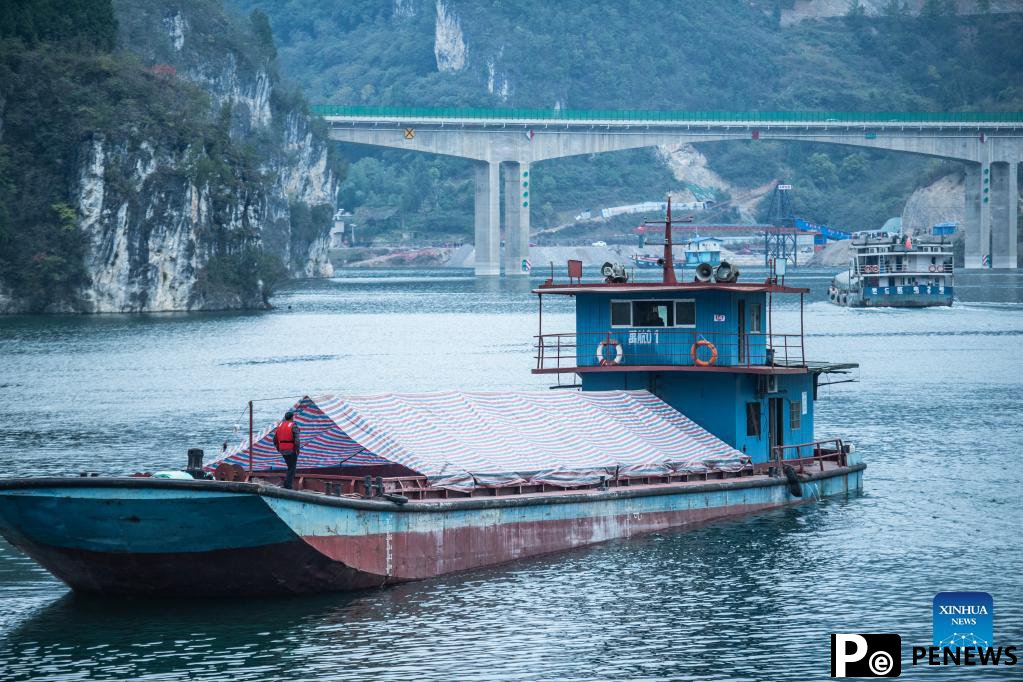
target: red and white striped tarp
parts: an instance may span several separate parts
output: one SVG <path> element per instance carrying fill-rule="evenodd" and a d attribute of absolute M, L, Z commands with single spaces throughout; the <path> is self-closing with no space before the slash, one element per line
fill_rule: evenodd
<path fill-rule="evenodd" d="M 578 485 L 595 481 L 605 475 L 701 471 L 710 468 L 737 470 L 747 458 L 647 391 L 563 392 L 500 393 L 448 392 L 341 397 L 325 395 L 302 398 L 294 407 L 301 434 L 299 468 L 350 466 L 397 463 L 428 477 L 434 485 L 457 488 L 531 481 L 563 485 Z M 253 454 L 253 470 L 283 469 L 284 462 L 272 445 L 272 426 L 258 435 Z M 248 440 L 218 460 L 248 466 Z"/>

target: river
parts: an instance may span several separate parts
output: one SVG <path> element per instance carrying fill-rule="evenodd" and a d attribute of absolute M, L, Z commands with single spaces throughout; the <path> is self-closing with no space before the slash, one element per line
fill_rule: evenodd
<path fill-rule="evenodd" d="M 828 677 L 830 632 L 896 632 L 907 647 L 931 643 L 931 598 L 942 590 L 984 590 L 994 595 L 996 644 L 1023 644 L 1023 501 L 1023 274 L 960 274 L 955 308 L 919 310 L 849 310 L 823 300 L 831 271 L 802 269 L 787 282 L 812 287 L 806 310 L 808 359 L 859 362 L 858 382 L 823 388 L 817 408 L 817 434 L 853 440 L 867 463 L 864 494 L 713 524 L 688 532 L 663 533 L 388 589 L 302 598 L 214 600 L 103 599 L 78 596 L 0 539 L 0 679 L 158 679 L 486 679 L 815 679 Z M 348 271 L 331 280 L 293 282 L 275 298 L 276 310 L 258 313 L 19 317 L 0 318 L 0 462 L 3 476 L 82 472 L 123 473 L 184 466 L 187 447 L 204 447 L 208 457 L 247 432 L 246 400 L 319 392 L 362 393 L 443 389 L 546 390 L 551 378 L 531 376 L 531 338 L 536 332 L 536 302 L 527 281 L 477 281 L 467 271 Z M 571 330 L 571 301 L 544 301 L 544 331 Z M 273 421 L 291 399 L 257 402 L 257 426 Z M 776 310 L 775 329 L 798 327 L 798 308 L 790 301 Z M 906 678 L 931 673 L 906 665 Z M 756 269 L 742 279 L 763 278 Z"/>

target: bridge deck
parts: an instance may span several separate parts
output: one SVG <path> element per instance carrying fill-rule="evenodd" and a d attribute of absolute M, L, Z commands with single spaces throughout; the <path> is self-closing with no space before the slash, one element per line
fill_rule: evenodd
<path fill-rule="evenodd" d="M 983 128 L 1023 128 L 1023 112 L 814 112 L 684 111 L 621 110 L 568 110 L 508 108 L 504 109 L 366 107 L 332 105 L 313 105 L 312 112 L 327 119 L 357 122 L 401 122 L 416 121 L 457 124 L 564 125 L 568 126 L 603 125 L 621 126 L 627 125 L 673 126 L 680 125 L 725 126 L 748 126 L 870 127 Z"/>

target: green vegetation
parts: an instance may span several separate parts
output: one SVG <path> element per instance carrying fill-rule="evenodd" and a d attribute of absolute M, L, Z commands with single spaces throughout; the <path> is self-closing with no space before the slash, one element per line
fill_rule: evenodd
<path fill-rule="evenodd" d="M 232 308 L 242 306 L 249 307 L 253 303 L 246 298 L 253 292 L 258 292 L 259 303 L 268 308 L 270 297 L 276 285 L 287 278 L 288 270 L 279 258 L 260 249 L 249 247 L 237 252 L 220 254 L 211 258 L 199 272 L 193 295 L 207 303 L 209 307 Z"/>
<path fill-rule="evenodd" d="M 77 186 L 77 174 L 94 138 L 114 147 L 128 148 L 143 140 L 156 141 L 168 155 L 185 153 L 190 161 L 181 169 L 165 168 L 166 174 L 184 173 L 193 183 L 210 185 L 214 212 L 224 212 L 239 190 L 257 191 L 261 181 L 254 158 L 226 136 L 225 121 L 209 121 L 209 98 L 196 87 L 146 71 L 131 55 L 63 49 L 46 42 L 31 49 L 17 38 L 0 42 L 0 90 L 18 93 L 18 99 L 10 99 L 3 111 L 2 166 L 0 170 L 0 216 L 0 264 L 5 282 L 15 297 L 28 301 L 31 310 L 45 310 L 59 304 L 74 303 L 78 290 L 89 283 L 84 256 L 87 241 L 77 226 L 77 215 L 68 205 Z M 104 179 L 110 190 L 130 197 L 129 180 L 114 175 Z M 233 247 L 222 234 L 219 246 L 227 251 Z"/>
<path fill-rule="evenodd" d="M 117 26 L 112 3 L 108 0 L 10 0 L 0 4 L 0 38 L 17 38 L 30 47 L 43 42 L 71 42 L 98 50 L 110 50 L 114 48 L 117 34 Z"/>
<path fill-rule="evenodd" d="M 188 11 L 190 49 L 176 51 L 169 40 L 153 40 L 153 26 L 166 27 L 168 7 L 145 0 L 117 0 L 122 44 L 115 47 L 118 25 L 112 0 L 23 0 L 0 4 L 0 285 L 34 312 L 82 307 L 78 297 L 90 281 L 86 260 L 90 236 L 83 232 L 76 209 L 81 177 L 97 144 L 104 150 L 103 177 L 104 206 L 129 205 L 137 239 L 160 227 L 162 197 L 182 195 L 190 185 L 205 190 L 210 217 L 197 230 L 198 246 L 213 256 L 199 276 L 203 284 L 197 292 L 221 300 L 266 297 L 281 275 L 280 258 L 261 255 L 259 244 L 269 243 L 277 253 L 287 246 L 273 232 L 287 234 L 289 224 L 267 226 L 253 220 L 267 204 L 277 181 L 272 165 L 289 162 L 282 145 L 288 116 L 306 111 L 304 100 L 293 92 L 273 93 L 273 125 L 252 130 L 247 112 L 228 105 L 216 106 L 209 93 L 178 74 L 184 69 L 216 74 L 230 70 L 250 77 L 273 64 L 274 49 L 266 17 L 254 11 L 240 29 L 230 22 L 217 0 L 196 0 Z M 312 206 L 292 199 L 297 224 L 291 232 L 291 253 L 305 254 L 311 241 L 329 229 L 332 205 Z M 135 159 L 152 157 L 154 171 L 140 188 L 134 169 Z M 128 256 L 143 264 L 149 255 L 143 252 Z M 322 124 L 316 122 L 314 136 L 324 139 Z M 150 207 L 157 207 L 157 216 L 142 218 Z M 338 158 L 331 155 L 331 170 L 339 170 Z"/>
<path fill-rule="evenodd" d="M 423 0 L 396 3 L 352 0 L 339 5 L 312 0 L 227 0 L 247 12 L 257 7 L 267 14 L 278 43 L 282 69 L 314 101 L 348 106 L 503 107 L 602 109 L 901 112 L 1023 111 L 1023 13 L 954 17 L 950 2 L 929 0 L 921 17 L 908 16 L 902 3 L 892 2 L 882 17 L 871 17 L 853 7 L 848 16 L 781 27 L 780 12 L 791 1 L 696 0 L 684 3 L 661 0 L 617 3 L 447 0 L 448 12 L 458 18 L 467 49 L 466 68 L 456 73 L 438 72 L 434 50 L 435 2 Z M 749 187 L 774 177 L 793 180 L 795 208 L 806 218 L 856 229 L 874 226 L 899 211 L 909 191 L 936 169 L 928 159 L 891 153 L 856 152 L 826 146 L 716 143 L 699 146 L 719 174 Z M 544 225 L 562 211 L 657 197 L 676 182 L 646 153 L 621 152 L 601 157 L 548 162 L 535 166 L 534 225 Z M 384 165 L 372 172 L 391 181 L 388 206 L 397 209 L 396 197 L 420 191 L 404 169 L 416 156 L 377 152 L 373 157 Z M 465 198 L 451 203 L 471 205 L 471 175 L 468 166 L 444 159 L 427 161 L 450 191 L 460 191 Z M 399 230 L 404 212 L 396 210 L 378 228 Z M 600 161 L 616 167 L 620 183 L 602 184 L 598 176 L 611 173 Z M 467 236 L 472 217 L 467 213 L 449 228 Z M 354 210 L 365 204 L 345 186 L 345 206 Z M 356 165 L 369 162 L 358 150 L 349 183 L 357 182 Z"/>

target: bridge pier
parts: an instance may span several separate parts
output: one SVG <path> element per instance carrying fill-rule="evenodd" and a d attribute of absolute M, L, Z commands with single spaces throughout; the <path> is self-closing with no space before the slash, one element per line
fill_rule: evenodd
<path fill-rule="evenodd" d="M 966 203 L 964 265 L 968 269 L 995 268 L 1016 268 L 1018 260 L 1019 218 L 1019 203 L 1018 162 L 984 162 L 967 164 L 965 198 Z"/>
<path fill-rule="evenodd" d="M 500 220 L 499 203 L 500 191 L 499 178 L 500 164 L 496 162 L 475 163 L 475 203 L 474 226 L 475 260 L 475 275 L 480 276 L 500 275 Z"/>
<path fill-rule="evenodd" d="M 990 183 L 991 207 L 991 268 L 1017 268 L 1017 244 L 1019 223 L 1018 214 L 1018 176 L 1017 163 L 1009 162 L 991 163 Z"/>
<path fill-rule="evenodd" d="M 990 268 L 991 251 L 991 227 L 990 162 L 967 164 L 965 183 L 965 223 L 964 266 L 968 269 Z"/>
<path fill-rule="evenodd" d="M 523 261 L 528 258 L 529 248 L 530 215 L 529 202 L 529 163 L 519 161 L 503 163 L 504 169 L 504 275 L 509 276 L 528 276 L 528 270 L 522 267 Z"/>

